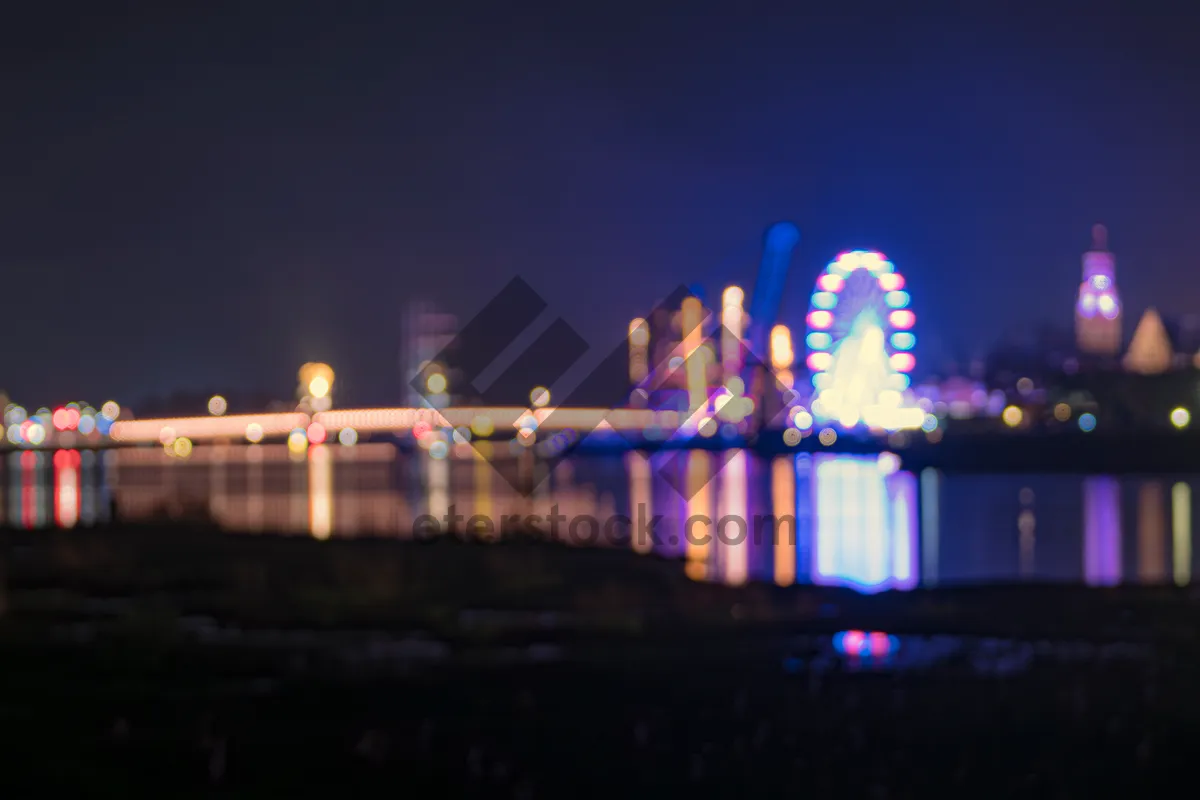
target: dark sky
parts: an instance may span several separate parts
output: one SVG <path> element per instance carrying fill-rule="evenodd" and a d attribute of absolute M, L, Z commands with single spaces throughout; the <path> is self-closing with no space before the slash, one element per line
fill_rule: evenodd
<path fill-rule="evenodd" d="M 911 281 L 921 349 L 970 352 L 1044 320 L 1067 324 L 1091 224 L 1106 222 L 1127 307 L 1136 314 L 1151 303 L 1168 315 L 1200 310 L 1200 276 L 1193 233 L 1200 209 L 1200 51 L 1184 4 L 830 3 L 819 13 L 747 3 L 557 3 L 540 7 L 499 4 L 294 2 L 224 12 L 209 3 L 126 12 L 105 4 L 59 3 L 6 18 L 0 37 L 0 385 L 26 404 L 133 397 L 187 387 L 291 391 L 296 366 L 314 358 L 332 362 L 348 401 L 399 400 L 398 347 L 404 303 L 422 294 L 469 315 L 514 275 L 523 276 L 600 351 L 620 337 L 628 320 L 680 283 L 700 282 L 714 294 L 730 281 L 751 285 L 764 227 L 778 219 L 794 220 L 803 232 L 784 302 L 784 318 L 800 324 L 817 270 L 841 248 L 875 247 L 890 255 Z"/>

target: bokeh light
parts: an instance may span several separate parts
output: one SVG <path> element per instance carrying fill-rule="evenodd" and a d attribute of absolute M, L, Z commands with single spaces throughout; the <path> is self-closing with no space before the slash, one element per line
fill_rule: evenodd
<path fill-rule="evenodd" d="M 1015 428 L 1021 424 L 1024 416 L 1023 412 L 1018 406 L 1009 405 L 1003 411 L 1001 415 L 1003 422 L 1009 427 Z"/>
<path fill-rule="evenodd" d="M 308 439 L 306 430 L 298 429 L 291 432 L 287 439 L 287 446 L 289 451 L 294 454 L 301 454 L 307 451 L 308 443 Z"/>
<path fill-rule="evenodd" d="M 314 445 L 324 443 L 326 439 L 327 435 L 325 427 L 320 422 L 313 422 L 308 427 L 306 433 L 307 440 Z"/>
<path fill-rule="evenodd" d="M 347 427 L 339 431 L 338 438 L 339 442 L 344 446 L 353 446 L 357 444 L 358 440 L 358 433 L 353 427 Z"/>
<path fill-rule="evenodd" d="M 1184 429 L 1190 424 L 1190 413 L 1187 408 L 1177 407 L 1170 412 L 1170 420 L 1173 426 L 1178 429 Z"/>
<path fill-rule="evenodd" d="M 893 474 L 899 470 L 901 463 L 899 456 L 894 453 L 884 451 L 879 454 L 877 461 L 880 473 L 886 476 Z"/>
<path fill-rule="evenodd" d="M 39 422 L 30 420 L 26 420 L 27 426 L 22 431 L 24 440 L 29 444 L 35 446 L 39 446 L 44 443 L 46 435 L 46 428 Z"/>
<path fill-rule="evenodd" d="M 494 424 L 491 418 L 486 415 L 477 415 L 471 421 L 470 427 L 474 435 L 478 437 L 489 437 L 494 431 Z"/>
<path fill-rule="evenodd" d="M 328 380 L 322 376 L 317 376 L 312 379 L 308 385 L 309 394 L 314 398 L 324 398 L 328 393 L 330 388 Z"/>
<path fill-rule="evenodd" d="M 227 401 L 222 395 L 214 395 L 209 400 L 207 406 L 210 414 L 216 416 L 220 416 L 226 413 L 227 409 Z"/>
<path fill-rule="evenodd" d="M 1096 417 L 1090 413 L 1083 413 L 1078 420 L 1078 424 L 1080 429 L 1085 432 L 1090 432 L 1095 429 L 1097 422 Z"/>
<path fill-rule="evenodd" d="M 186 437 L 180 437 L 175 439 L 171 446 L 174 455 L 179 458 L 184 459 L 189 458 L 193 450 L 193 444 L 191 440 Z"/>

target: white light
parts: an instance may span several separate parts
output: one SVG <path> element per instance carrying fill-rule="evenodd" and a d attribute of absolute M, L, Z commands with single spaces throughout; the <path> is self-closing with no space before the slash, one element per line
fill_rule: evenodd
<path fill-rule="evenodd" d="M 207 406 L 209 413 L 215 416 L 221 416 L 227 411 L 227 402 L 223 396 L 215 395 L 209 399 Z"/>
<path fill-rule="evenodd" d="M 25 437 L 28 443 L 35 446 L 41 445 L 45 441 L 46 431 L 45 427 L 41 424 L 36 422 L 29 425 L 25 433 Z"/>
<path fill-rule="evenodd" d="M 328 379 L 321 375 L 317 375 L 311 380 L 308 387 L 309 393 L 313 398 L 323 398 L 328 394 L 331 387 Z"/>
<path fill-rule="evenodd" d="M 885 476 L 893 474 L 899 470 L 900 466 L 900 458 L 896 454 L 889 452 L 881 452 L 878 457 L 877 462 L 880 473 Z"/>
<path fill-rule="evenodd" d="M 341 430 L 338 435 L 338 439 L 341 444 L 345 446 L 354 446 L 358 441 L 358 435 L 356 430 L 351 427 L 346 427 Z"/>

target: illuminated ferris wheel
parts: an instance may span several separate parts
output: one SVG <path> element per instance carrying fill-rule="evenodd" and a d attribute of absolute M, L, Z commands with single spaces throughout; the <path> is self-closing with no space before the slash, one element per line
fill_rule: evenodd
<path fill-rule="evenodd" d="M 870 251 L 845 252 L 827 266 L 818 279 L 807 318 L 807 365 L 811 371 L 814 390 L 814 411 L 825 417 L 840 420 L 847 427 L 879 417 L 879 408 L 899 407 L 900 393 L 908 389 L 915 360 L 912 351 L 917 341 L 912 331 L 915 321 L 904 278 L 881 253 Z"/>

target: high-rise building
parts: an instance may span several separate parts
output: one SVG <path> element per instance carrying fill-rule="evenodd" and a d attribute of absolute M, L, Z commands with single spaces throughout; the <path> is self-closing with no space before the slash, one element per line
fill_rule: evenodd
<path fill-rule="evenodd" d="M 1075 313 L 1077 346 L 1082 353 L 1093 355 L 1116 356 L 1120 351 L 1122 342 L 1121 321 L 1121 304 L 1115 280 L 1115 258 L 1107 248 L 1107 233 L 1103 225 L 1095 225 L 1093 229 L 1093 246 L 1082 256 L 1083 280 L 1079 289 Z"/>

